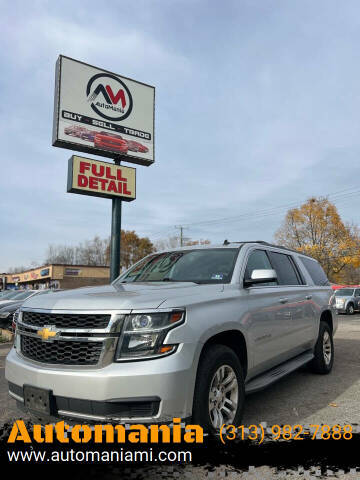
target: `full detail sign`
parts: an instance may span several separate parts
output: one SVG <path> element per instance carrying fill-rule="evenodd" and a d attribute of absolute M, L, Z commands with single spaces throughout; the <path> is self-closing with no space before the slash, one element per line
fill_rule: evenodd
<path fill-rule="evenodd" d="M 119 198 L 126 201 L 133 201 L 136 197 L 136 169 L 132 168 L 73 155 L 69 160 L 67 192 L 107 198 Z"/>
<path fill-rule="evenodd" d="M 53 146 L 114 158 L 121 156 L 128 162 L 149 166 L 154 162 L 154 114 L 155 88 L 151 86 L 98 68 L 70 58 L 60 55 L 56 64 L 55 96 L 53 134 Z"/>

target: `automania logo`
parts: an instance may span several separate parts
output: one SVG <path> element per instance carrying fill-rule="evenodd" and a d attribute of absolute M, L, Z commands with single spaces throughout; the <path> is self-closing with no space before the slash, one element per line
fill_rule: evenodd
<path fill-rule="evenodd" d="M 127 86 L 119 78 L 114 75 L 105 73 L 100 73 L 91 77 L 87 85 L 86 94 L 91 107 L 99 116 L 108 120 L 116 121 L 123 120 L 129 116 L 132 110 L 133 102 L 131 94 Z"/>

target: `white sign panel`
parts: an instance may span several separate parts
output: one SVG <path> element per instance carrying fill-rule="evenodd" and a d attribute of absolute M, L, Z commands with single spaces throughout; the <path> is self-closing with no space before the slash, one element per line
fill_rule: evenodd
<path fill-rule="evenodd" d="M 53 145 L 64 148 L 114 158 L 118 158 L 130 162 L 145 165 L 151 165 L 154 161 L 154 114 L 155 88 L 150 86 L 86 64 L 64 56 L 59 56 L 56 66 L 56 78 L 53 141 Z"/>

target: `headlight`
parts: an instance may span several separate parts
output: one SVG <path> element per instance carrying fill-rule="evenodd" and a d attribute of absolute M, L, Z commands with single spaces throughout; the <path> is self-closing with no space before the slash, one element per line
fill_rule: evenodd
<path fill-rule="evenodd" d="M 168 355 L 176 351 L 177 345 L 164 345 L 163 343 L 168 331 L 184 322 L 185 315 L 184 311 L 177 311 L 157 313 L 149 313 L 133 314 L 125 316 L 123 332 L 119 340 L 115 357 L 115 361 L 125 361 L 148 358 L 153 358 Z"/>

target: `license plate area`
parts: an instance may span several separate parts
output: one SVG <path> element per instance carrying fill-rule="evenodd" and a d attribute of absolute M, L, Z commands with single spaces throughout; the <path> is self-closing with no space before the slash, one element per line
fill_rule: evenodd
<path fill-rule="evenodd" d="M 52 392 L 49 390 L 39 388 L 27 385 L 24 385 L 23 389 L 24 399 L 24 406 L 28 409 L 36 412 L 50 414 L 51 410 Z"/>

